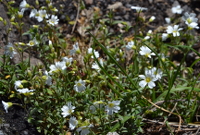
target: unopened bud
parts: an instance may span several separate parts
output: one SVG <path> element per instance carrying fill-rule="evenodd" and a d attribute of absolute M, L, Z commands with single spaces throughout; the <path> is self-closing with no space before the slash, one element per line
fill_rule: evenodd
<path fill-rule="evenodd" d="M 23 83 L 27 83 L 29 81 L 25 80 L 20 81 Z"/>
<path fill-rule="evenodd" d="M 51 1 L 50 0 L 46 0 L 46 2 L 48 5 Z"/>
<path fill-rule="evenodd" d="M 37 0 L 35 1 L 36 5 L 39 5 L 39 1 Z"/>
<path fill-rule="evenodd" d="M 14 2 L 16 1 L 11 1 L 7 3 L 10 5 L 16 3 Z"/>
<path fill-rule="evenodd" d="M 154 21 L 156 17 L 155 16 L 151 16 L 150 20 L 149 18 L 149 22 L 150 22 Z"/>
<path fill-rule="evenodd" d="M 32 77 L 32 72 L 29 70 L 27 70 L 27 73 L 29 77 Z"/>
<path fill-rule="evenodd" d="M 14 22 L 15 18 L 15 16 L 12 16 L 10 20 L 12 22 Z"/>
<path fill-rule="evenodd" d="M 21 11 L 19 12 L 18 10 L 18 17 L 21 19 L 23 17 L 23 13 L 25 12 Z"/>
<path fill-rule="evenodd" d="M 0 21 L 3 21 L 3 19 L 4 18 L 0 17 Z"/>

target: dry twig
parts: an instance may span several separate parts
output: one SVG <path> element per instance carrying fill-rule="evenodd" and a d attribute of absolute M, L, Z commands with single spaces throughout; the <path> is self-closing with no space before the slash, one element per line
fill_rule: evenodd
<path fill-rule="evenodd" d="M 179 117 L 179 122 L 178 131 L 176 132 L 180 131 L 181 124 L 183 120 L 182 121 L 181 116 L 175 113 L 169 111 L 155 104 L 146 98 L 147 97 L 142 96 L 142 98 L 146 100 L 151 104 L 157 108 L 170 114 L 170 113 L 175 115 Z"/>
<path fill-rule="evenodd" d="M 74 32 L 76 25 L 78 21 L 80 10 L 80 0 L 78 0 L 78 3 L 77 8 L 78 8 L 75 22 L 73 26 L 71 34 Z"/>

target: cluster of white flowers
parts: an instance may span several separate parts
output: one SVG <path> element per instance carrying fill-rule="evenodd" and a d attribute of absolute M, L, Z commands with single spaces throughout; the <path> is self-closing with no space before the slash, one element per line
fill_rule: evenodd
<path fill-rule="evenodd" d="M 64 118 L 68 116 L 73 115 L 71 114 L 75 111 L 74 110 L 76 107 L 71 104 L 71 102 L 67 102 L 67 105 L 65 105 L 61 108 L 62 112 L 61 114 L 62 114 Z M 88 122 L 86 125 L 78 127 L 76 131 L 79 132 L 80 132 L 81 135 L 86 135 L 90 133 L 90 127 L 94 127 L 93 126 L 92 124 L 88 124 Z M 69 128 L 70 130 L 74 130 L 77 126 L 78 124 L 78 120 L 75 118 L 77 117 L 71 116 L 68 122 L 69 124 Z"/>
<path fill-rule="evenodd" d="M 99 58 L 99 52 L 92 49 L 93 48 L 88 48 L 88 54 L 91 55 L 91 58 L 94 58 L 95 55 L 96 58 Z M 94 57 L 93 55 L 93 50 L 94 51 Z"/>
<path fill-rule="evenodd" d="M 197 24 L 198 18 L 196 18 L 196 14 L 195 13 L 191 13 L 185 12 L 183 16 L 182 15 L 182 20 L 185 21 L 186 26 L 187 24 L 188 30 L 196 29 L 199 29 L 198 22 Z M 171 36 L 169 35 L 172 34 L 174 38 L 175 37 L 180 36 L 180 35 L 179 31 L 183 30 L 183 28 L 179 28 L 179 25 L 175 25 L 173 26 L 168 26 L 166 32 L 168 33 L 163 33 L 162 36 L 162 41 L 166 41 L 167 38 Z M 172 13 L 177 14 L 182 14 L 183 10 L 180 5 L 176 5 L 178 6 L 172 7 L 171 11 L 172 9 Z M 165 21 L 169 24 L 171 23 L 171 19 L 169 18 L 165 18 Z"/>
<path fill-rule="evenodd" d="M 30 18 L 34 18 L 37 19 L 38 22 L 41 22 L 45 19 L 47 19 L 48 24 L 54 26 L 57 24 L 58 24 L 59 20 L 57 16 L 53 15 L 50 15 L 46 13 L 48 12 L 44 9 L 36 10 L 38 9 L 32 9 L 30 14 L 29 16 Z M 20 4 L 19 8 L 20 8 L 21 11 L 17 13 L 21 16 L 23 16 L 24 11 L 28 9 L 30 6 L 26 1 L 27 0 L 23 0 Z M 58 11 L 58 10 L 54 8 L 54 11 Z M 49 5 L 52 5 L 52 3 L 49 3 Z"/>
<path fill-rule="evenodd" d="M 120 101 L 119 100 L 113 101 L 109 101 L 107 104 L 100 100 L 101 101 L 95 101 L 90 107 L 91 112 L 94 113 L 96 110 L 101 109 L 105 106 L 105 111 L 106 111 L 108 115 L 113 115 L 113 113 L 118 113 L 118 112 L 120 109 L 119 104 L 120 106 Z"/>
<path fill-rule="evenodd" d="M 55 64 L 50 65 L 50 69 L 49 73 L 50 75 L 64 70 L 71 65 L 71 63 L 73 59 L 74 58 L 63 57 L 63 59 L 64 60 L 55 62 Z"/>
<path fill-rule="evenodd" d="M 155 81 L 156 81 L 162 78 L 162 75 L 163 73 L 161 69 L 156 69 L 158 68 L 154 67 L 153 68 L 149 70 L 150 69 L 146 69 L 145 71 L 145 75 L 139 75 L 140 78 L 143 79 L 143 80 L 139 82 L 139 87 L 140 85 L 143 89 L 147 84 L 150 89 L 151 89 L 157 85 L 155 85 Z"/>
<path fill-rule="evenodd" d="M 198 21 L 198 18 L 196 18 L 196 14 L 194 13 L 190 13 L 190 14 L 187 12 L 185 12 L 183 17 L 182 18 L 183 21 L 185 21 L 185 23 L 188 27 L 189 30 L 193 29 L 196 28 L 194 29 L 199 29 L 197 21 Z"/>
<path fill-rule="evenodd" d="M 183 28 L 179 28 L 179 25 L 175 25 L 173 26 L 168 26 L 166 32 L 167 30 L 167 33 L 163 33 L 162 36 L 162 41 L 165 41 L 170 35 L 171 34 L 175 37 L 180 36 L 180 35 L 179 31 L 183 30 Z"/>
<path fill-rule="evenodd" d="M 21 84 L 26 83 L 28 82 L 25 80 L 17 80 L 17 82 L 16 80 L 14 84 L 15 86 L 14 87 L 16 91 L 25 95 L 31 95 L 34 93 L 32 92 L 36 90 L 30 90 L 27 88 L 23 88 L 23 85 Z"/>

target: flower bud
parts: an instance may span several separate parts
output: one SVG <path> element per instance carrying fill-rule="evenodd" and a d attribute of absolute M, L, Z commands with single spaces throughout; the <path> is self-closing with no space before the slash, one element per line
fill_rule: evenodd
<path fill-rule="evenodd" d="M 0 21 L 3 21 L 3 19 L 4 18 L 0 17 Z"/>
<path fill-rule="evenodd" d="M 25 12 L 21 11 L 19 12 L 18 10 L 18 17 L 21 19 L 23 17 L 23 13 Z"/>
<path fill-rule="evenodd" d="M 20 81 L 23 83 L 27 83 L 29 81 L 25 80 Z"/>
<path fill-rule="evenodd" d="M 35 1 L 36 5 L 39 5 L 39 1 L 37 0 Z"/>
<path fill-rule="evenodd" d="M 16 1 L 11 1 L 7 3 L 10 5 L 16 3 L 14 2 Z"/>
<path fill-rule="evenodd" d="M 149 18 L 149 22 L 150 22 L 154 21 L 156 17 L 155 16 L 151 16 L 150 20 Z"/>
<path fill-rule="evenodd" d="M 32 72 L 29 70 L 27 70 L 27 73 L 29 77 L 32 77 Z"/>
<path fill-rule="evenodd" d="M 12 22 L 14 22 L 15 18 L 15 16 L 12 16 L 10 20 Z"/>

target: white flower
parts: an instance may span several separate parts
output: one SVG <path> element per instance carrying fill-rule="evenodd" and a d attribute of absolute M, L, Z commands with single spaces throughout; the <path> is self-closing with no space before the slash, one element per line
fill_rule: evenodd
<path fill-rule="evenodd" d="M 77 132 L 80 132 L 80 135 L 86 135 L 90 133 L 89 128 L 94 126 L 91 124 L 87 126 L 82 126 L 77 129 Z"/>
<path fill-rule="evenodd" d="M 143 79 L 143 80 L 139 82 L 139 87 L 140 85 L 143 89 L 147 84 L 150 89 L 151 89 L 156 86 L 154 82 L 154 81 L 158 80 L 154 77 L 156 76 L 152 74 L 153 73 L 148 71 L 148 70 L 145 70 L 145 75 L 139 75 L 140 78 Z"/>
<path fill-rule="evenodd" d="M 35 17 L 35 18 L 39 17 L 39 13 L 36 9 L 32 9 L 30 15 L 29 16 L 30 18 Z"/>
<path fill-rule="evenodd" d="M 181 14 L 183 10 L 180 5 L 175 6 L 177 7 L 172 7 L 171 11 L 172 9 L 172 13 L 173 13 L 176 14 L 174 13 Z"/>
<path fill-rule="evenodd" d="M 94 113 L 96 109 L 100 109 L 104 106 L 104 102 L 100 100 L 101 101 L 96 101 L 93 103 L 94 104 L 90 106 L 90 111 L 91 109 L 92 113 Z"/>
<path fill-rule="evenodd" d="M 22 89 L 18 89 L 16 90 L 20 93 L 26 94 L 27 93 L 31 93 L 36 90 L 29 90 L 28 88 L 24 88 Z"/>
<path fill-rule="evenodd" d="M 31 6 L 25 1 L 27 0 L 23 0 L 20 4 L 19 8 L 20 8 L 22 12 L 23 12 Z"/>
<path fill-rule="evenodd" d="M 116 132 L 109 132 L 105 135 L 120 135 Z"/>
<path fill-rule="evenodd" d="M 169 24 L 171 23 L 171 18 L 165 18 L 166 23 Z"/>
<path fill-rule="evenodd" d="M 14 48 L 13 46 L 14 45 L 9 42 L 8 45 L 5 46 L 5 50 L 4 54 L 10 57 L 11 60 L 13 58 L 16 53 L 17 55 L 17 53 Z"/>
<path fill-rule="evenodd" d="M 69 122 L 69 126 L 70 130 L 74 130 L 78 123 L 78 120 L 77 122 L 76 117 L 72 116 L 71 118 L 70 116 Z"/>
<path fill-rule="evenodd" d="M 99 63 L 95 62 L 92 64 L 92 69 L 98 70 L 97 71 L 98 73 L 101 69 L 98 64 Z M 99 62 L 100 65 L 103 66 L 103 59 L 100 59 Z"/>
<path fill-rule="evenodd" d="M 39 15 L 38 16 L 36 15 L 35 17 L 38 21 L 39 22 L 43 21 L 44 18 L 48 18 L 48 13 L 47 15 L 46 10 L 39 10 L 38 13 Z"/>
<path fill-rule="evenodd" d="M 157 18 L 155 16 L 151 16 L 149 20 L 149 22 L 151 22 L 155 20 Z"/>
<path fill-rule="evenodd" d="M 107 106 L 105 107 L 105 111 L 106 111 L 108 115 L 112 115 L 114 113 L 118 113 L 118 112 L 120 109 L 119 104 L 120 106 L 120 101 L 111 101 L 113 102 L 108 102 Z"/>
<path fill-rule="evenodd" d="M 174 37 L 179 36 L 180 36 L 180 35 L 179 31 L 183 29 L 184 28 L 179 28 L 179 25 L 174 25 L 174 27 L 170 26 L 168 26 L 166 31 L 167 31 L 168 34 L 171 34 L 172 33 Z"/>
<path fill-rule="evenodd" d="M 187 25 L 193 22 L 196 22 L 197 24 L 198 18 L 196 18 L 196 14 L 194 13 L 190 13 L 190 14 L 187 12 L 185 12 L 183 17 L 182 18 L 183 22 L 184 20 Z"/>
<path fill-rule="evenodd" d="M 58 17 L 54 15 L 53 14 L 49 20 L 47 20 L 48 23 L 54 26 L 54 25 L 58 24 L 59 19 L 58 18 Z"/>
<path fill-rule="evenodd" d="M 52 80 L 51 76 L 49 76 L 47 71 L 44 71 L 45 78 L 46 80 L 45 84 L 49 86 L 52 85 Z"/>
<path fill-rule="evenodd" d="M 96 58 L 99 58 L 99 52 L 94 50 L 94 55 L 93 57 L 93 49 L 92 48 L 88 48 L 88 54 L 90 54 L 92 59 L 93 58 L 94 58 L 95 55 Z"/>
<path fill-rule="evenodd" d="M 85 90 L 86 89 L 85 82 L 85 80 L 84 82 L 81 78 L 79 81 L 75 81 L 74 90 L 78 92 L 81 92 Z"/>
<path fill-rule="evenodd" d="M 36 39 L 35 37 L 32 41 L 31 39 L 27 45 L 30 46 L 38 45 L 39 44 L 37 40 Z"/>
<path fill-rule="evenodd" d="M 131 9 L 133 9 L 137 11 L 138 12 L 143 11 L 149 9 L 144 7 L 131 6 Z"/>
<path fill-rule="evenodd" d="M 67 116 L 72 114 L 74 112 L 75 106 L 73 106 L 72 107 L 71 102 L 67 102 L 67 105 L 65 105 L 61 108 L 62 112 L 61 115 L 62 113 L 63 117 L 67 117 Z"/>
<path fill-rule="evenodd" d="M 11 102 L 6 102 L 2 100 L 2 103 L 4 108 L 6 112 L 7 114 L 8 112 L 8 108 L 12 106 L 14 104 Z"/>
<path fill-rule="evenodd" d="M 162 75 L 163 73 L 161 69 L 156 69 L 158 68 L 154 67 L 148 71 L 146 72 L 148 72 L 154 76 L 155 76 L 156 80 L 158 80 L 162 78 Z"/>
<path fill-rule="evenodd" d="M 64 57 L 63 56 L 62 61 L 65 62 L 67 67 L 69 67 L 71 64 L 73 60 L 73 58 Z"/>
<path fill-rule="evenodd" d="M 50 71 L 49 72 L 50 74 L 62 71 L 66 69 L 67 67 L 66 66 L 66 62 L 62 61 L 63 62 L 57 61 L 59 62 L 55 62 L 55 65 L 50 65 Z"/>
<path fill-rule="evenodd" d="M 150 39 L 151 33 L 152 35 L 152 30 L 149 30 L 147 33 L 147 37 L 146 35 L 144 39 L 146 40 Z"/>
<path fill-rule="evenodd" d="M 190 23 L 188 25 L 188 29 L 191 30 L 195 28 L 195 29 L 199 29 L 198 24 L 195 22 Z"/>
<path fill-rule="evenodd" d="M 17 82 L 16 80 L 14 84 L 15 86 L 16 91 L 18 88 L 23 88 L 22 81 L 18 80 Z"/>
<path fill-rule="evenodd" d="M 162 36 L 162 41 L 166 41 L 166 40 L 169 36 L 169 34 L 167 33 L 163 33 Z"/>
<path fill-rule="evenodd" d="M 162 53 L 158 54 L 163 62 L 166 60 L 166 56 Z"/>
<path fill-rule="evenodd" d="M 19 18 L 22 18 L 24 13 L 24 11 L 18 11 L 18 14 Z"/>
<path fill-rule="evenodd" d="M 155 53 L 152 53 L 152 52 L 148 47 L 144 46 L 143 45 L 140 49 L 140 53 L 139 51 L 140 55 L 143 55 L 149 58 L 152 58 L 150 57 L 155 55 Z"/>
<path fill-rule="evenodd" d="M 73 48 L 74 49 L 70 50 L 70 55 L 72 55 L 76 53 L 79 54 L 80 52 L 79 45 L 77 41 L 73 46 Z"/>
<path fill-rule="evenodd" d="M 132 41 L 128 42 L 129 43 L 125 46 L 127 51 L 128 50 L 134 49 L 132 50 L 136 49 L 135 43 Z"/>

